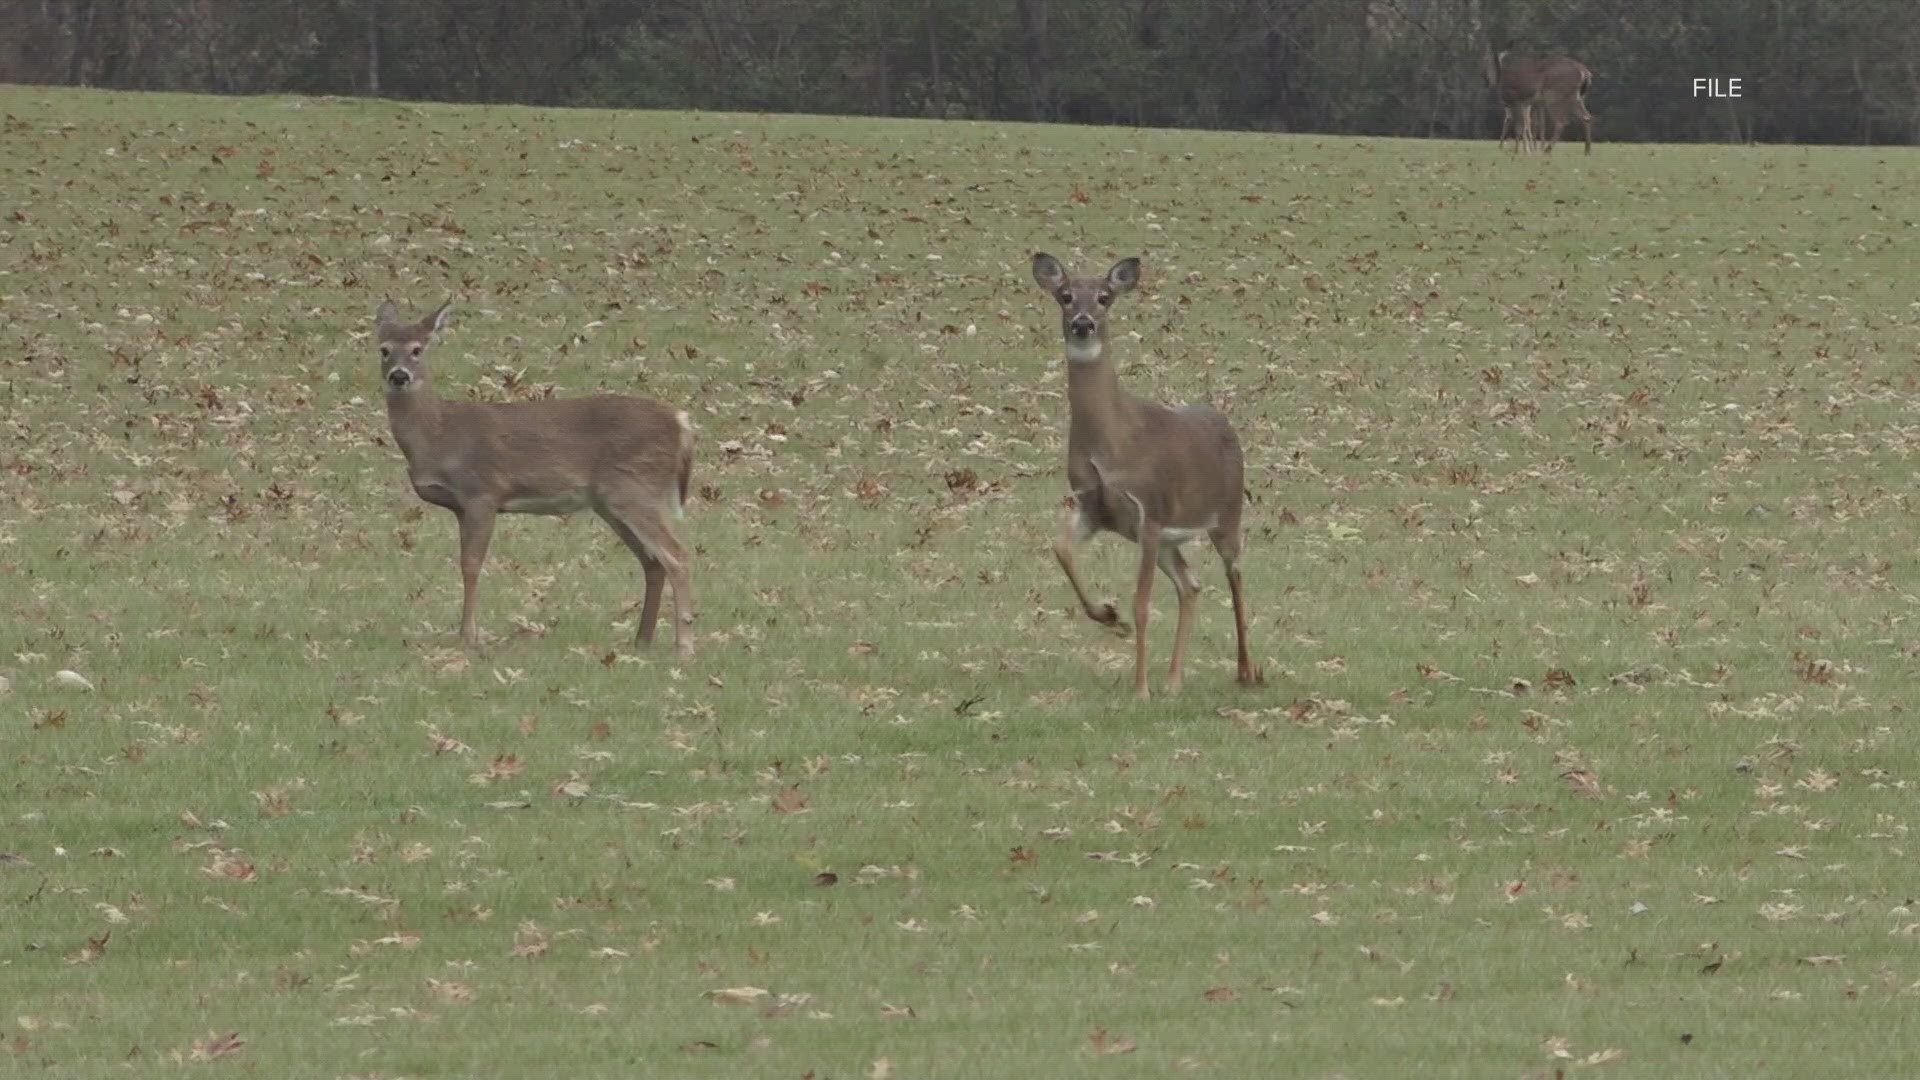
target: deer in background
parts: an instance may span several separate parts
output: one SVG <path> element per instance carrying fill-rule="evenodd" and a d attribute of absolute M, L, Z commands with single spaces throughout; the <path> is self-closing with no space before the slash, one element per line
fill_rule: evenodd
<path fill-rule="evenodd" d="M 1517 147 L 1519 140 L 1519 130 L 1515 122 L 1515 107 L 1508 106 L 1503 108 L 1503 115 L 1502 126 L 1497 146 L 1503 149 L 1511 131 Z M 1539 115 L 1539 110 L 1532 104 L 1528 104 L 1527 108 L 1533 110 L 1535 115 Z M 1529 117 L 1527 123 L 1531 125 L 1533 117 Z"/>
<path fill-rule="evenodd" d="M 451 510 L 458 520 L 463 594 L 460 637 L 470 650 L 480 646 L 475 614 L 477 585 L 498 513 L 519 513 L 563 516 L 585 508 L 597 513 L 640 560 L 646 588 L 635 634 L 636 645 L 651 642 L 665 583 L 671 581 L 676 611 L 675 648 L 682 660 L 692 655 L 692 607 L 687 552 L 669 525 L 682 515 L 692 468 L 693 430 L 687 413 L 650 399 L 615 395 L 505 403 L 482 403 L 442 400 L 431 385 L 423 355 L 449 321 L 452 301 L 417 322 L 404 322 L 390 299 L 376 313 L 376 330 L 390 429 L 406 460 L 413 491 L 426 502 Z"/>
<path fill-rule="evenodd" d="M 1515 152 L 1530 151 L 1542 142 L 1534 127 L 1535 105 L 1552 117 L 1552 134 L 1543 141 L 1547 153 L 1560 138 L 1570 114 L 1583 121 L 1586 153 L 1591 154 L 1592 117 L 1583 102 L 1592 81 L 1592 72 L 1577 60 L 1563 56 L 1542 60 L 1512 59 L 1509 51 L 1494 52 L 1490 45 L 1486 51 L 1484 76 L 1487 84 L 1498 92 L 1504 111 L 1500 145 L 1504 145 L 1509 124 L 1516 125 Z"/>
<path fill-rule="evenodd" d="M 1240 562 L 1244 465 L 1239 441 L 1225 416 L 1202 404 L 1170 407 L 1133 398 L 1121 389 L 1108 344 L 1107 320 L 1114 302 L 1139 284 L 1139 259 L 1121 259 L 1102 277 L 1071 277 L 1056 258 L 1042 252 L 1032 257 L 1032 277 L 1061 307 L 1070 411 L 1067 472 L 1075 504 L 1053 550 L 1087 617 L 1124 634 L 1128 629 L 1111 602 L 1095 607 L 1075 573 L 1075 546 L 1103 531 L 1113 531 L 1139 544 L 1140 555 L 1133 606 L 1136 640 L 1135 692 L 1147 697 L 1146 649 L 1150 594 L 1156 570 L 1166 574 L 1176 592 L 1178 611 L 1168 689 L 1177 693 L 1199 585 L 1179 551 L 1183 543 L 1205 534 L 1223 560 L 1234 612 L 1240 684 L 1257 685 L 1263 677 L 1250 658 Z"/>

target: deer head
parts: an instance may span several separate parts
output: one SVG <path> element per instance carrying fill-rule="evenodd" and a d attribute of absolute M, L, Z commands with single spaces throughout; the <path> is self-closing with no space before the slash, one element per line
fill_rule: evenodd
<path fill-rule="evenodd" d="M 376 333 L 381 356 L 381 375 L 389 395 L 427 386 L 427 373 L 422 354 L 450 319 L 453 304 L 450 299 L 438 309 L 417 322 L 403 322 L 394 303 L 390 299 L 383 302 L 376 315 Z"/>
<path fill-rule="evenodd" d="M 1106 340 L 1106 320 L 1114 300 L 1138 286 L 1140 259 L 1132 257 L 1123 259 L 1113 265 L 1104 276 L 1071 277 L 1057 259 L 1045 252 L 1033 255 L 1032 270 L 1035 281 L 1055 298 L 1062 308 L 1062 329 L 1069 361 L 1092 362 L 1102 358 Z"/>

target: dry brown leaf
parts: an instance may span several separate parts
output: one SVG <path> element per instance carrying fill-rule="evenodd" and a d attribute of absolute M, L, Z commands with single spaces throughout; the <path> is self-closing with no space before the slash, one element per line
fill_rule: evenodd
<path fill-rule="evenodd" d="M 1088 1040 L 1093 1051 L 1098 1056 L 1108 1056 L 1134 1052 L 1138 1048 L 1131 1039 L 1112 1035 L 1103 1027 L 1096 1027 L 1089 1033 Z"/>
<path fill-rule="evenodd" d="M 253 882 L 256 878 L 256 868 L 252 862 L 236 854 L 223 850 L 215 853 L 211 862 L 204 870 L 208 875 L 241 882 Z"/>
<path fill-rule="evenodd" d="M 447 1005 L 463 1005 L 471 1003 L 474 999 L 475 993 L 470 985 L 457 981 L 428 978 L 427 983 L 431 994 L 437 1002 Z"/>
<path fill-rule="evenodd" d="M 208 1062 L 236 1053 L 244 1047 L 245 1041 L 235 1032 L 221 1034 L 211 1033 L 204 1039 L 195 1041 L 192 1045 L 189 1056 L 193 1062 Z"/>
<path fill-rule="evenodd" d="M 549 951 L 551 943 L 551 935 L 529 919 L 521 923 L 515 933 L 515 940 L 511 950 L 511 956 L 528 958 L 543 956 Z"/>
<path fill-rule="evenodd" d="M 1599 798 L 1603 796 L 1603 789 L 1597 777 L 1593 772 L 1583 769 L 1575 769 L 1562 774 L 1577 795 L 1587 798 Z"/>
<path fill-rule="evenodd" d="M 98 938 L 91 938 L 87 940 L 86 944 L 66 959 L 68 964 L 82 964 L 95 962 L 104 956 L 112 932 L 109 931 Z"/>

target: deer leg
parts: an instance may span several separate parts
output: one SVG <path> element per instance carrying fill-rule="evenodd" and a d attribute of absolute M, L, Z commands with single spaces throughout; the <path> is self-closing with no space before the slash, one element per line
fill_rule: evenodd
<path fill-rule="evenodd" d="M 1121 620 L 1113 604 L 1104 602 L 1097 609 L 1090 599 L 1077 575 L 1074 559 L 1074 548 L 1093 535 L 1092 525 L 1081 511 L 1076 509 L 1069 512 L 1065 527 L 1054 543 L 1054 553 L 1087 617 L 1122 634 L 1128 631 L 1127 624 Z"/>
<path fill-rule="evenodd" d="M 671 581 L 674 597 L 676 618 L 675 629 L 675 643 L 676 655 L 683 661 L 690 660 L 694 654 L 692 631 L 694 616 L 688 561 L 684 551 L 664 568 Z"/>
<path fill-rule="evenodd" d="M 636 630 L 635 644 L 650 643 L 662 596 L 662 583 L 671 583 L 676 611 L 675 630 L 676 653 L 683 661 L 693 656 L 691 629 L 693 614 L 687 551 L 667 524 L 662 509 L 666 500 L 635 496 L 608 504 L 602 512 L 603 517 L 640 560 L 646 577 L 646 593 Z"/>
<path fill-rule="evenodd" d="M 1504 149 L 1512 123 L 1513 115 L 1511 107 L 1503 107 L 1503 115 L 1497 149 Z"/>
<path fill-rule="evenodd" d="M 459 559 L 463 590 L 461 624 L 461 639 L 468 649 L 477 649 L 480 643 L 476 620 L 478 578 L 486 557 L 496 517 L 496 509 L 486 505 L 467 505 L 456 511 L 459 527 L 460 550 Z"/>
<path fill-rule="evenodd" d="M 651 644 L 667 574 L 666 568 L 655 556 L 634 530 L 610 510 L 600 510 L 600 514 L 612 530 L 636 557 L 642 566 L 645 583 L 644 599 L 635 626 L 635 646 Z"/>
<path fill-rule="evenodd" d="M 1574 103 L 1577 113 L 1583 124 L 1585 140 L 1585 154 L 1591 155 L 1592 124 L 1593 118 L 1580 97 L 1575 96 Z"/>
<path fill-rule="evenodd" d="M 1238 532 L 1215 532 L 1211 538 L 1222 559 L 1230 591 L 1235 622 L 1238 669 L 1237 679 L 1240 684 L 1251 686 L 1264 684 L 1264 674 L 1252 663 L 1248 641 L 1248 620 L 1240 564 L 1241 541 Z"/>
<path fill-rule="evenodd" d="M 662 597 L 668 574 L 665 567 L 659 561 L 646 557 L 641 558 L 645 580 L 645 594 L 636 630 L 636 642 L 647 646 L 652 643 Z"/>
<path fill-rule="evenodd" d="M 1176 592 L 1178 611 L 1175 636 L 1169 675 L 1169 693 L 1177 693 L 1182 686 L 1182 666 L 1187 638 L 1191 627 L 1199 585 L 1176 546 L 1167 545 L 1162 548 L 1158 562 L 1160 570 L 1168 576 Z"/>
<path fill-rule="evenodd" d="M 1133 612 L 1136 630 L 1136 656 L 1135 695 L 1144 699 L 1148 696 L 1147 673 L 1147 632 L 1150 597 L 1155 573 L 1159 565 L 1161 527 L 1158 523 L 1145 520 L 1144 512 L 1137 531 L 1141 557 L 1137 577 Z"/>
<path fill-rule="evenodd" d="M 1563 134 L 1567 119 L 1564 102 L 1556 100 L 1547 106 L 1552 124 L 1551 133 L 1546 144 L 1546 152 L 1550 153 Z"/>

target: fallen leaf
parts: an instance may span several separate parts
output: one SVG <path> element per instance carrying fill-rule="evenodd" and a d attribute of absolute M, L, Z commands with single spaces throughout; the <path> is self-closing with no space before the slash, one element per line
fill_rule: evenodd
<path fill-rule="evenodd" d="M 244 1047 L 245 1041 L 235 1032 L 230 1032 L 223 1035 L 211 1033 L 205 1039 L 195 1041 L 190 1049 L 190 1059 L 196 1062 L 207 1062 L 235 1053 Z"/>
<path fill-rule="evenodd" d="M 805 796 L 801 794 L 798 783 L 779 791 L 770 802 L 774 812 L 782 814 L 793 814 L 805 811 L 809 805 Z"/>
<path fill-rule="evenodd" d="M 475 996 L 473 988 L 467 984 L 450 980 L 444 981 L 428 977 L 427 982 L 430 992 L 436 1001 L 448 1005 L 463 1005 L 471 1003 Z"/>
<path fill-rule="evenodd" d="M 85 945 L 66 959 L 69 964 L 82 964 L 95 962 L 104 956 L 112 932 L 109 931 L 98 938 L 89 938 Z"/>
<path fill-rule="evenodd" d="M 1136 1050 L 1137 1046 L 1132 1040 L 1122 1037 L 1110 1035 L 1104 1027 L 1096 1027 L 1089 1033 L 1088 1040 L 1096 1056 L 1105 1056 L 1130 1053 Z"/>
<path fill-rule="evenodd" d="M 1576 769 L 1562 774 L 1577 795 L 1587 798 L 1600 798 L 1604 791 L 1594 772 L 1582 769 Z"/>

